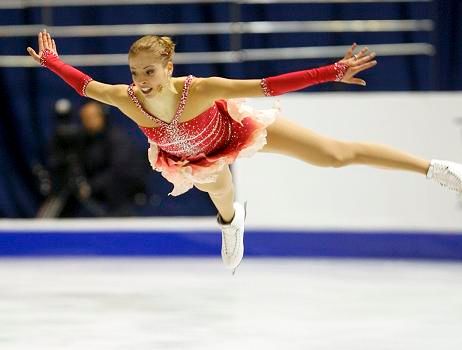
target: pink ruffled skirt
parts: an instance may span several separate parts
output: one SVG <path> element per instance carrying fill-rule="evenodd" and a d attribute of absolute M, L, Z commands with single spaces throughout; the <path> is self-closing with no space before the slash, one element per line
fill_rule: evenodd
<path fill-rule="evenodd" d="M 271 109 L 257 110 L 246 104 L 244 99 L 229 99 L 224 106 L 224 112 L 222 109 L 221 113 L 226 119 L 227 115 L 232 118 L 231 123 L 232 128 L 239 128 L 238 133 L 239 137 L 232 140 L 226 145 L 217 151 L 194 160 L 177 160 L 168 153 L 160 149 L 154 142 L 150 141 L 150 147 L 148 151 L 148 156 L 150 163 L 154 170 L 161 172 L 162 176 L 172 183 L 174 187 L 172 191 L 168 195 L 177 196 L 183 194 L 193 187 L 194 183 L 201 184 L 215 182 L 219 174 L 225 166 L 232 164 L 238 157 L 250 157 L 263 148 L 266 143 L 267 132 L 266 130 L 267 126 L 274 122 L 277 116 L 280 115 L 280 109 L 277 107 Z"/>

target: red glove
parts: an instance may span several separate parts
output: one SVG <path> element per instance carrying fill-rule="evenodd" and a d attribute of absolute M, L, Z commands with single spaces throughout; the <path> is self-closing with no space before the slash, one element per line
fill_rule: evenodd
<path fill-rule="evenodd" d="M 340 81 L 343 77 L 349 66 L 343 63 L 337 63 L 330 65 L 312 69 L 288 73 L 261 79 L 260 84 L 265 95 L 266 96 L 273 96 L 280 95 L 285 93 L 302 89 L 312 85 L 318 84 L 331 81 Z"/>
<path fill-rule="evenodd" d="M 71 86 L 82 96 L 86 96 L 85 90 L 89 82 L 93 80 L 91 77 L 85 74 L 73 67 L 61 61 L 59 57 L 55 53 L 48 49 L 45 49 L 42 54 L 40 58 L 40 64 L 45 67 L 49 69 L 59 76 Z"/>

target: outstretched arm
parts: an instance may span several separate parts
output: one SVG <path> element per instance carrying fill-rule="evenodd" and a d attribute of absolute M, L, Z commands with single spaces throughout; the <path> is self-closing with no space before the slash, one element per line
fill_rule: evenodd
<path fill-rule="evenodd" d="M 343 59 L 333 64 L 308 70 L 298 71 L 260 79 L 243 80 L 227 79 L 218 77 L 202 78 L 197 84 L 196 89 L 216 99 L 223 98 L 270 96 L 280 95 L 288 92 L 295 91 L 317 84 L 333 81 L 337 81 L 350 84 L 366 85 L 365 81 L 354 76 L 358 73 L 373 67 L 377 63 L 374 52 L 369 52 L 368 48 L 364 48 L 356 54 L 353 54 L 357 44 L 353 44 L 346 53 Z"/>
<path fill-rule="evenodd" d="M 45 30 L 38 33 L 38 39 L 39 53 L 36 53 L 34 49 L 28 46 L 27 50 L 33 59 L 59 76 L 71 86 L 82 96 L 86 96 L 104 103 L 116 106 L 126 93 L 126 85 L 110 85 L 95 81 L 91 77 L 75 68 L 63 62 L 58 55 L 55 41 L 51 37 Z"/>

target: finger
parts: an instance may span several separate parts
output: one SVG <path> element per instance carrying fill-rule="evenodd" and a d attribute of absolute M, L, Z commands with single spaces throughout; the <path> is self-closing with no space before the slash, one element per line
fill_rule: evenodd
<path fill-rule="evenodd" d="M 360 66 L 355 67 L 353 68 L 354 74 L 356 74 L 362 71 L 369 69 L 373 67 L 377 64 L 377 61 L 375 60 L 366 63 Z"/>
<path fill-rule="evenodd" d="M 44 30 L 43 36 L 44 40 L 45 49 L 49 49 L 51 48 L 50 45 L 49 38 L 49 34 Z"/>
<path fill-rule="evenodd" d="M 42 50 L 46 50 L 48 48 L 46 36 L 46 32 L 44 31 L 42 31 L 41 34 Z"/>
<path fill-rule="evenodd" d="M 366 47 L 362 49 L 356 54 L 356 56 L 358 59 L 364 57 L 366 54 L 367 56 L 368 51 L 369 51 L 368 47 Z"/>
<path fill-rule="evenodd" d="M 366 82 L 362 79 L 358 78 L 354 78 L 352 79 L 351 79 L 350 83 L 353 84 L 364 86 L 366 86 Z"/>
<path fill-rule="evenodd" d="M 377 53 L 373 52 L 368 55 L 363 57 L 360 59 L 356 61 L 356 65 L 361 65 L 366 63 L 372 60 L 376 57 L 376 54 Z"/>
<path fill-rule="evenodd" d="M 46 30 L 47 29 L 42 29 L 42 31 L 40 33 L 43 49 L 46 49 L 47 47 Z"/>
<path fill-rule="evenodd" d="M 368 49 L 367 47 L 362 49 L 357 53 L 353 55 L 353 57 L 354 60 L 353 65 L 357 65 L 360 59 L 364 57 L 364 56 L 368 54 Z"/>
<path fill-rule="evenodd" d="M 28 53 L 32 56 L 33 54 L 37 54 L 34 52 L 36 51 L 32 49 L 34 48 L 28 47 L 26 49 Z"/>
<path fill-rule="evenodd" d="M 345 55 L 346 60 L 347 59 L 352 57 L 353 55 L 353 53 L 357 45 L 356 43 L 353 43 L 351 47 L 350 47 Z"/>
<path fill-rule="evenodd" d="M 45 48 L 50 48 L 49 45 L 48 35 L 49 35 L 46 31 L 46 29 L 44 29 L 43 38 L 44 38 Z"/>
<path fill-rule="evenodd" d="M 363 57 L 369 53 L 368 48 L 363 48 L 363 49 L 358 52 L 359 53 L 354 53 L 351 58 L 352 60 L 352 64 L 350 65 L 357 65 L 358 60 L 359 60 Z"/>
<path fill-rule="evenodd" d="M 27 47 L 27 51 L 34 60 L 39 61 L 40 61 L 40 57 L 39 56 L 35 51 L 33 48 L 29 47 Z"/>
<path fill-rule="evenodd" d="M 42 52 L 44 49 L 43 41 L 42 36 L 42 32 L 39 32 L 38 34 L 38 38 L 39 52 Z"/>
<path fill-rule="evenodd" d="M 48 47 L 50 49 L 54 48 L 53 47 L 52 40 L 50 35 L 47 31 L 46 35 Z"/>

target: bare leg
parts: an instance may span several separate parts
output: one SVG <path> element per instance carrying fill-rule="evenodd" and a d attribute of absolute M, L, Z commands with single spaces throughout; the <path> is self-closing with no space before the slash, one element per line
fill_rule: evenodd
<path fill-rule="evenodd" d="M 277 153 L 287 155 L 309 163 L 314 165 L 326 167 L 341 167 L 354 164 L 360 164 L 373 166 L 382 168 L 406 170 L 426 174 L 430 165 L 429 161 L 384 145 L 364 142 L 350 142 L 337 140 L 320 135 L 310 130 L 299 125 L 288 119 L 279 116 L 276 121 L 267 128 L 267 145 L 260 151 L 264 152 Z"/>
<path fill-rule="evenodd" d="M 233 201 L 234 203 L 234 188 L 232 179 L 232 175 L 228 166 L 225 166 L 214 183 L 198 184 L 193 185 L 200 190 L 208 193 L 211 199 L 218 211 L 220 215 L 225 222 L 228 222 L 232 221 L 234 214 Z"/>

